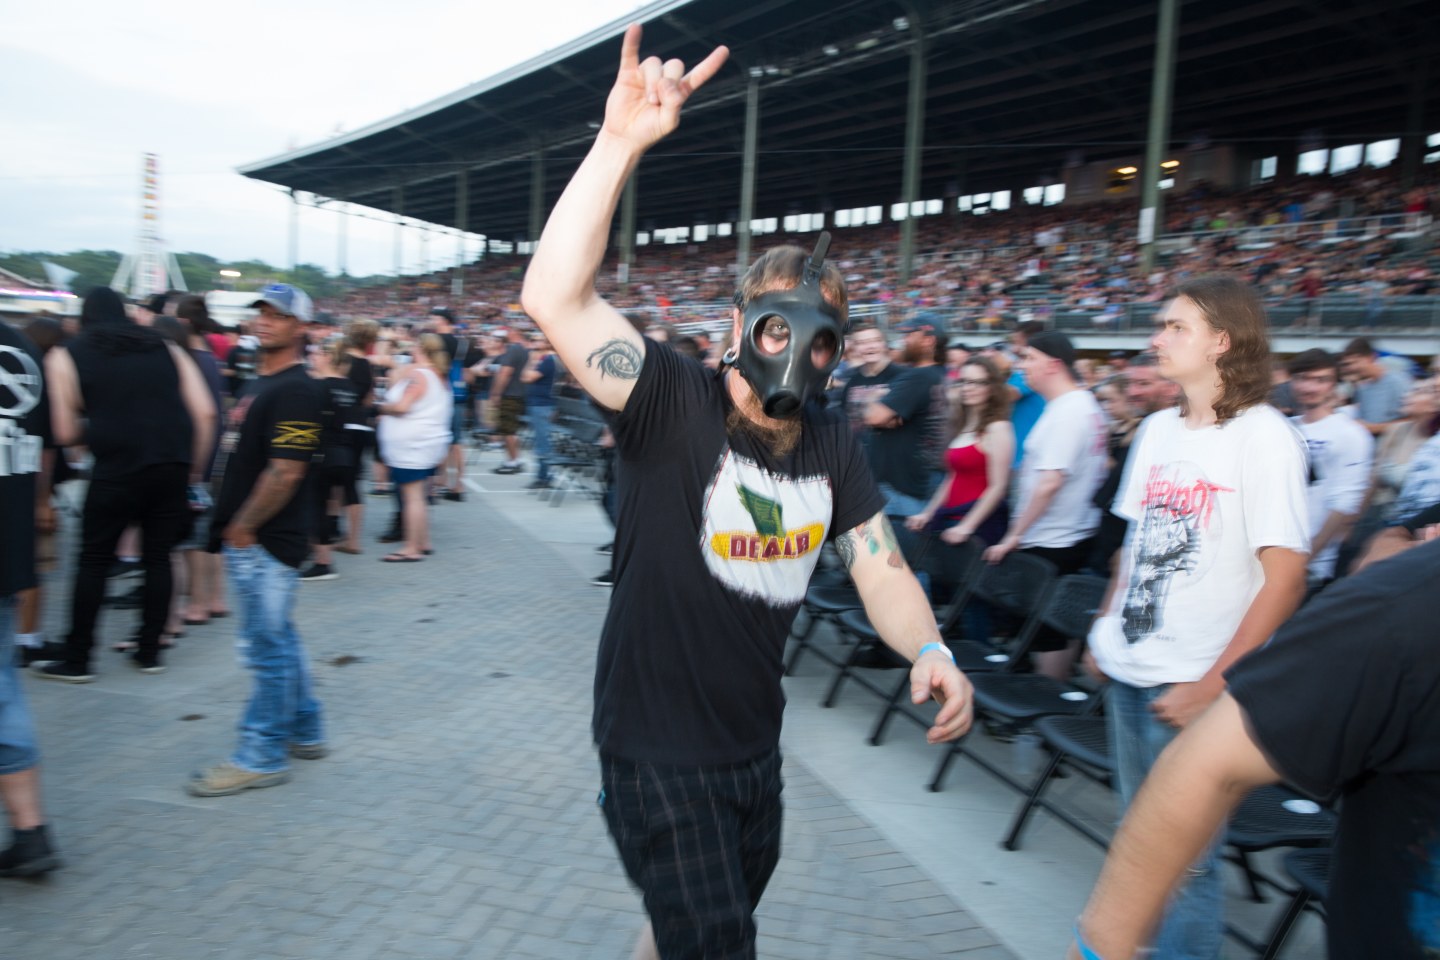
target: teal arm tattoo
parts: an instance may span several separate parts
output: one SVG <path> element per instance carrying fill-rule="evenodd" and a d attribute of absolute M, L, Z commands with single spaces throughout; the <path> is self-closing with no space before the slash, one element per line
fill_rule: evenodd
<path fill-rule="evenodd" d="M 862 554 L 877 555 L 884 552 L 887 565 L 893 568 L 904 569 L 905 562 L 892 526 L 887 516 L 880 514 L 875 518 L 863 522 L 835 539 L 836 548 L 847 570 L 852 569 L 858 557 Z"/>
<path fill-rule="evenodd" d="M 638 378 L 643 361 L 642 353 L 629 341 L 621 338 L 615 338 L 608 341 L 589 355 L 585 366 L 596 368 L 602 378 L 609 377 L 622 380 L 634 380 Z"/>

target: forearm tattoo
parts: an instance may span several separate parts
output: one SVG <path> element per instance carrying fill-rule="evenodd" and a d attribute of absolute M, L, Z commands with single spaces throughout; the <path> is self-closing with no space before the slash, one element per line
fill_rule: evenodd
<path fill-rule="evenodd" d="M 602 378 L 609 377 L 622 380 L 634 380 L 638 378 L 643 360 L 642 353 L 629 341 L 618 337 L 608 341 L 589 355 L 586 362 L 587 367 L 596 368 Z"/>
<path fill-rule="evenodd" d="M 887 517 L 882 514 L 877 517 L 861 523 L 835 540 L 836 548 L 847 570 L 852 569 L 860 554 L 878 555 L 883 551 L 888 566 L 899 569 L 905 567 L 905 562 L 892 526 Z"/>

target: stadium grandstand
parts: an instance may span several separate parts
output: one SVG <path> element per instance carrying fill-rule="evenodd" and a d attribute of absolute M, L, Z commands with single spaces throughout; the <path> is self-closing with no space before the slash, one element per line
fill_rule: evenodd
<path fill-rule="evenodd" d="M 340 315 L 412 316 L 432 302 L 455 302 L 480 321 L 514 312 L 527 252 L 597 128 L 625 22 L 644 22 L 648 48 L 693 61 L 719 42 L 732 47 L 732 62 L 688 108 L 682 127 L 642 164 L 626 192 L 604 282 L 610 296 L 682 324 L 723 317 L 736 268 L 768 245 L 826 227 L 850 278 L 856 314 L 891 321 L 921 307 L 944 314 L 953 329 L 983 335 L 1018 319 L 1041 319 L 1071 331 L 1085 346 L 1134 348 L 1143 344 L 1157 300 L 1176 277 L 1219 268 L 1249 276 L 1266 294 L 1282 353 L 1372 330 L 1401 352 L 1431 353 L 1440 322 L 1434 218 L 1440 197 L 1440 99 L 1427 78 L 1440 56 L 1440 6 L 1400 0 L 1361 5 L 1333 0 L 1160 0 L 1119 8 L 1086 0 L 973 0 L 884 4 L 798 0 L 736 6 L 715 0 L 662 0 L 539 57 L 382 123 L 242 168 L 241 173 L 326 202 L 337 200 L 486 238 L 479 261 L 351 295 L 329 306 Z"/>

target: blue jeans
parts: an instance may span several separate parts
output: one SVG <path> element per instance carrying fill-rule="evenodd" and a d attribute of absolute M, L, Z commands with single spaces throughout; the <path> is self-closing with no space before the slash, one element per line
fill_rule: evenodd
<path fill-rule="evenodd" d="M 0 597 L 0 776 L 19 773 L 34 767 L 38 762 L 39 756 L 33 724 L 24 697 L 23 688 L 14 668 L 13 623 L 15 600 L 12 596 Z"/>
<path fill-rule="evenodd" d="M 1190 868 L 1187 881 L 1171 901 L 1154 942 L 1153 960 L 1216 960 L 1220 955 L 1223 936 L 1223 877 L 1220 871 L 1219 849 L 1224 836 L 1223 826 L 1215 841 Z M 1111 749 L 1123 803 L 1128 808 L 1146 775 L 1179 730 L 1159 719 L 1149 707 L 1169 689 L 1168 684 L 1143 689 L 1113 680 L 1108 686 L 1107 715 Z"/>
<path fill-rule="evenodd" d="M 224 552 L 234 596 L 238 598 L 238 624 L 237 653 L 254 675 L 254 691 L 239 724 L 239 744 L 231 760 L 239 768 L 268 774 L 288 768 L 289 744 L 315 744 L 324 740 L 320 703 L 314 698 L 305 651 L 291 618 L 299 572 L 276 559 L 258 545 L 242 549 L 226 546 Z"/>
<path fill-rule="evenodd" d="M 553 451 L 551 440 L 552 418 L 554 406 L 531 405 L 528 410 L 528 417 L 533 433 L 533 449 L 538 465 L 536 479 L 543 482 L 551 479 L 549 469 L 549 458 Z"/>

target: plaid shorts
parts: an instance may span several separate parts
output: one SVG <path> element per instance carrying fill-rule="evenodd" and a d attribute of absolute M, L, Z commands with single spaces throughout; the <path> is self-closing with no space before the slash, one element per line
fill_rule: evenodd
<path fill-rule="evenodd" d="M 667 960 L 754 960 L 756 932 L 753 913 L 778 862 L 783 814 L 780 753 L 775 750 L 750 762 L 716 767 L 673 767 L 601 756 L 603 789 L 598 800 L 629 877 L 642 892 L 660 955 Z"/>

